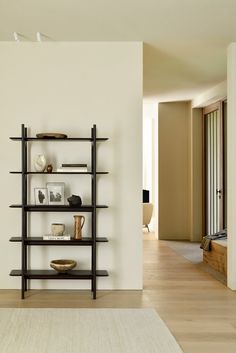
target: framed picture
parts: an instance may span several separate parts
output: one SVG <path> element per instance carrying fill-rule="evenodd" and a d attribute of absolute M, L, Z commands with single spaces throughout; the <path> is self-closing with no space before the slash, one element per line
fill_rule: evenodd
<path fill-rule="evenodd" d="M 48 192 L 47 188 L 34 188 L 35 205 L 48 205 Z"/>
<path fill-rule="evenodd" d="M 65 187 L 65 183 L 61 182 L 50 182 L 46 184 L 48 192 L 48 200 L 49 205 L 64 205 L 65 203 L 65 197 L 64 193 Z"/>

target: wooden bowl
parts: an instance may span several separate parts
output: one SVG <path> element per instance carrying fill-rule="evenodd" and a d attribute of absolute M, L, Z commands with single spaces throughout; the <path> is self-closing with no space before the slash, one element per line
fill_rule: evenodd
<path fill-rule="evenodd" d="M 50 267 L 51 267 L 57 271 L 57 272 L 64 273 L 74 268 L 77 264 L 77 262 L 73 260 L 64 259 L 60 259 L 58 260 L 52 260 L 50 263 Z"/>
<path fill-rule="evenodd" d="M 58 133 L 39 133 L 35 135 L 37 136 L 35 137 L 39 138 L 52 139 L 50 138 L 61 139 L 59 138 L 63 139 L 67 138 L 67 135 L 66 134 Z"/>

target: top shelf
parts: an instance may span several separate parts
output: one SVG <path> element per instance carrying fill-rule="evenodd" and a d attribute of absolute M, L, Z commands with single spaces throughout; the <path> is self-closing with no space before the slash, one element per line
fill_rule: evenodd
<path fill-rule="evenodd" d="M 89 142 L 93 142 L 93 139 L 91 138 L 42 138 L 32 137 L 28 137 L 23 140 L 28 141 L 63 141 L 74 141 Z M 18 141 L 22 141 L 22 138 L 20 137 L 10 137 L 11 140 Z M 109 139 L 107 138 L 96 138 L 96 140 L 97 142 L 102 141 L 106 141 Z"/>

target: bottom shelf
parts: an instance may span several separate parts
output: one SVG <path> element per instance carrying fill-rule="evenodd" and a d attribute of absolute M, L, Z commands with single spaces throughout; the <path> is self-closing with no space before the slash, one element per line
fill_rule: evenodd
<path fill-rule="evenodd" d="M 93 275 L 91 270 L 73 270 L 69 271 L 66 273 L 59 273 L 53 270 L 28 270 L 25 275 L 25 278 L 32 279 L 92 279 Z M 104 277 L 108 276 L 108 272 L 105 270 L 97 270 L 96 272 L 96 276 L 99 277 Z M 10 272 L 10 276 L 22 276 L 22 271 L 20 270 L 13 270 Z"/>

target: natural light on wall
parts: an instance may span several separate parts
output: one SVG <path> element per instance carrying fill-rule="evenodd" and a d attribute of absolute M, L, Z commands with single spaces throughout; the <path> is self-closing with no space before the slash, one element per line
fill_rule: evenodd
<path fill-rule="evenodd" d="M 158 132 L 157 130 L 158 126 L 157 122 L 158 104 L 156 103 L 144 102 L 143 105 L 143 189 L 150 190 L 150 198 L 149 202 L 154 204 L 154 208 L 152 220 L 150 224 L 150 230 L 155 232 L 155 215 L 157 211 L 157 203 L 154 201 L 158 199 L 157 197 L 158 187 L 158 176 L 156 158 L 158 154 L 157 151 L 158 145 L 157 140 Z"/>

